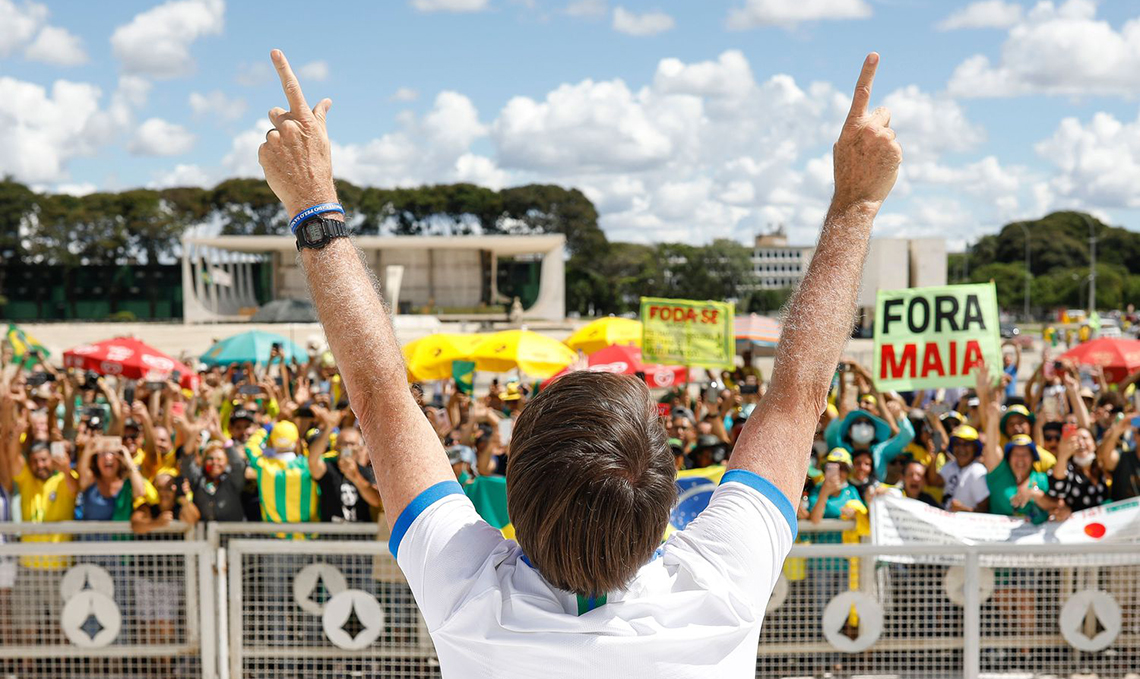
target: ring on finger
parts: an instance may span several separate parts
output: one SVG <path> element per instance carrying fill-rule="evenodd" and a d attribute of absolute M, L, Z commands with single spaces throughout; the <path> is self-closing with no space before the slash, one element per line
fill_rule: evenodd
<path fill-rule="evenodd" d="M 276 127 L 272 127 L 267 131 L 265 137 L 267 142 L 269 139 L 269 135 L 273 132 L 278 131 Z"/>

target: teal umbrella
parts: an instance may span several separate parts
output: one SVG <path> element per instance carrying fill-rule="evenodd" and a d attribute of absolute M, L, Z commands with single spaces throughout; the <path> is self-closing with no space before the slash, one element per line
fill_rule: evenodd
<path fill-rule="evenodd" d="M 226 338 L 214 344 L 199 360 L 210 366 L 250 362 L 263 364 L 267 363 L 273 344 L 277 343 L 281 345 L 286 362 L 291 362 L 295 356 L 299 362 L 307 361 L 307 355 L 305 349 L 299 345 L 280 335 L 261 331 L 253 330 Z"/>

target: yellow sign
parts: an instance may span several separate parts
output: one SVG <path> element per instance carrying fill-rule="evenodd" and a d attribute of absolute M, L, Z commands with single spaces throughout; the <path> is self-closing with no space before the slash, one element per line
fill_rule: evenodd
<path fill-rule="evenodd" d="M 726 302 L 646 298 L 641 299 L 641 317 L 643 329 L 642 352 L 645 363 L 654 363 L 719 368 L 732 367 L 734 360 L 734 305 Z"/>

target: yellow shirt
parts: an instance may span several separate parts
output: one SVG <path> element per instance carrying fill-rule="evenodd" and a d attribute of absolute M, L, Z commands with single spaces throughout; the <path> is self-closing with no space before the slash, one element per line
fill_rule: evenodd
<path fill-rule="evenodd" d="M 74 520 L 76 497 L 63 473 L 57 472 L 46 480 L 41 480 L 33 474 L 29 466 L 25 464 L 19 474 L 13 480 L 19 490 L 22 520 L 31 523 L 44 523 Z M 56 556 L 48 557 L 26 556 L 20 560 L 25 567 L 58 569 L 68 567 L 70 562 L 68 557 Z M 22 536 L 22 542 L 44 542 L 57 543 L 71 540 L 70 536 L 62 534 L 35 534 Z M 68 473 L 77 478 L 76 473 L 71 469 Z"/>

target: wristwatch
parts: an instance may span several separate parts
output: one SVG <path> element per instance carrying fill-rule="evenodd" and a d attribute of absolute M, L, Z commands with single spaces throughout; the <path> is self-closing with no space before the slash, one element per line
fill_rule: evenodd
<path fill-rule="evenodd" d="M 320 217 L 316 217 L 302 223 L 296 230 L 298 252 L 303 248 L 321 249 L 334 239 L 349 236 L 348 229 L 343 221 Z"/>

